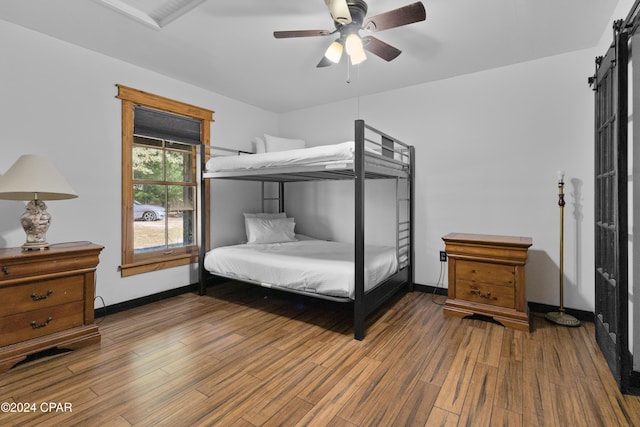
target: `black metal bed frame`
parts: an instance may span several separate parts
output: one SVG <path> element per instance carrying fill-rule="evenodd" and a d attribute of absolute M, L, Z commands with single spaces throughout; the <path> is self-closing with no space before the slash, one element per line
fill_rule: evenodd
<path fill-rule="evenodd" d="M 414 274 L 414 236 L 415 152 L 414 148 L 368 125 L 362 120 L 355 120 L 355 149 L 353 163 L 345 168 L 335 169 L 319 167 L 275 168 L 228 174 L 222 173 L 207 173 L 205 167 L 208 156 L 206 151 L 212 147 L 201 146 L 201 169 L 203 179 L 221 179 L 244 180 L 279 183 L 279 211 L 284 212 L 284 183 L 289 182 L 320 180 L 353 180 L 355 188 L 354 250 L 355 294 L 353 302 L 354 324 L 354 338 L 361 341 L 365 335 L 365 318 L 403 287 L 413 290 Z M 398 196 L 398 189 L 396 184 L 396 248 L 398 258 L 403 252 L 406 259 L 397 272 L 383 282 L 365 292 L 364 286 L 365 246 L 365 183 L 366 179 L 407 179 L 407 198 L 400 200 Z M 204 269 L 204 257 L 208 249 L 204 244 L 207 240 L 204 233 L 210 232 L 206 226 L 207 207 L 201 202 L 201 236 L 199 248 L 199 273 L 200 295 L 205 295 L 208 278 L 217 276 Z M 407 202 L 408 221 L 400 221 L 398 207 L 401 200 Z M 381 154 L 373 154 L 365 150 L 365 142 L 379 147 Z M 369 138 L 370 134 L 380 137 L 380 142 Z M 204 196 L 204 185 L 201 185 L 201 200 L 206 200 Z M 320 297 L 314 293 L 303 293 L 310 296 Z M 397 160 L 398 155 L 406 160 Z M 367 161 L 375 158 L 376 162 Z"/>

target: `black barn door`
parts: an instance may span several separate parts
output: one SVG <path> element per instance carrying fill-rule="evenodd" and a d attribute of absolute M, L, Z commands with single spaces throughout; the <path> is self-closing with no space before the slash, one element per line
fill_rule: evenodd
<path fill-rule="evenodd" d="M 617 23 L 614 43 L 605 56 L 596 59 L 595 92 L 595 289 L 595 319 L 596 339 L 622 392 L 628 391 L 631 368 L 631 357 L 628 346 L 628 240 L 627 181 L 628 71 L 628 34 L 620 29 L 621 23 Z"/>

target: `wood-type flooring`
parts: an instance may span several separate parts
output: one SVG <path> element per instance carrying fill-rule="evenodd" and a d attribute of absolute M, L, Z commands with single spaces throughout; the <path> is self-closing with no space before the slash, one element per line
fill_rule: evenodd
<path fill-rule="evenodd" d="M 347 307 L 278 293 L 264 288 L 231 282 L 209 288 L 206 297 L 189 293 L 104 317 L 99 319 L 102 342 L 67 353 L 34 359 L 0 375 L 0 402 L 4 402 L 0 425 L 79 426 L 382 426 L 640 426 L 640 398 L 620 394 L 594 339 L 594 328 L 590 322 L 573 329 L 550 324 L 540 315 L 532 313 L 532 333 L 511 330 L 485 320 L 444 316 L 442 308 L 443 297 L 420 292 L 399 293 L 368 319 L 365 340 L 353 340 L 352 316 Z"/>

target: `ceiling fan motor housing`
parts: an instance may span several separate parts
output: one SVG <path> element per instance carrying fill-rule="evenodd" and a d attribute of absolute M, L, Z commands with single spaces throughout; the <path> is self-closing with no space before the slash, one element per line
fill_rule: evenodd
<path fill-rule="evenodd" d="M 346 34 L 355 33 L 361 28 L 368 10 L 367 3 L 363 0 L 348 0 L 347 3 L 351 16 L 352 22 L 348 24 L 344 25 L 336 22 L 336 28 L 342 32 L 342 30 L 345 30 Z"/>

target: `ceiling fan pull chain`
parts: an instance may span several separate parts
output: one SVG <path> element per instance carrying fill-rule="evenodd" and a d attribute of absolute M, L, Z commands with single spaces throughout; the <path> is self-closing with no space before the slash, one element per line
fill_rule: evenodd
<path fill-rule="evenodd" d="M 350 75 L 351 65 L 349 60 L 347 60 L 347 77 L 346 82 L 348 85 L 351 81 L 350 80 Z"/>

